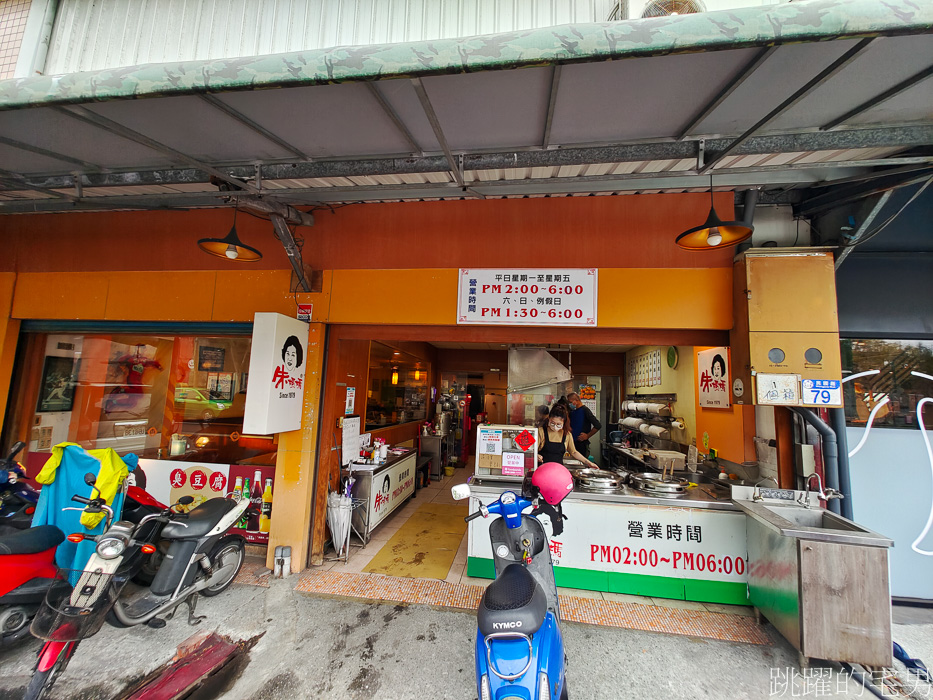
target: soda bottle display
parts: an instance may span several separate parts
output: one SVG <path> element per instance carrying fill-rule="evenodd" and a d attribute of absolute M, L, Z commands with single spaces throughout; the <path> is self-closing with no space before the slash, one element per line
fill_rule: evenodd
<path fill-rule="evenodd" d="M 242 496 L 243 481 L 243 477 L 237 476 L 235 482 L 235 484 L 233 489 L 232 494 L 238 498 Z"/>
<path fill-rule="evenodd" d="M 263 491 L 261 477 L 261 472 L 257 470 L 255 473 L 249 496 L 251 504 L 248 510 L 247 525 L 246 529 L 248 533 L 259 533 L 259 528 L 260 514 L 262 506 Z"/>
<path fill-rule="evenodd" d="M 262 496 L 261 510 L 259 522 L 259 533 L 269 533 L 271 517 L 273 496 L 272 491 L 273 478 L 265 478 L 265 487 Z"/>
<path fill-rule="evenodd" d="M 250 480 L 248 476 L 244 480 L 242 488 L 239 494 L 241 498 L 249 498 Z M 235 526 L 239 528 L 247 528 L 248 512 L 247 510 Z"/>

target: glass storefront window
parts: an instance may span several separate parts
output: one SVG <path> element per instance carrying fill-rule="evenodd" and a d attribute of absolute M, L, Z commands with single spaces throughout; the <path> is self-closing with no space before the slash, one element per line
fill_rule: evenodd
<path fill-rule="evenodd" d="M 427 414 L 428 380 L 430 372 L 430 364 L 414 356 L 378 342 L 371 342 L 369 369 L 369 386 L 367 391 L 365 431 L 415 421 L 425 421 Z"/>
<path fill-rule="evenodd" d="M 870 339 L 842 339 L 841 346 L 843 377 L 874 370 L 881 370 L 875 374 L 859 377 L 844 384 L 844 400 L 847 426 L 865 426 L 874 407 L 879 407 L 872 424 L 876 427 L 911 428 L 917 426 L 917 406 L 921 399 L 933 396 L 933 381 L 911 374 L 917 372 L 933 376 L 933 341 L 917 341 Z M 927 402 L 923 407 L 923 420 L 928 430 L 933 424 L 933 404 Z"/>
<path fill-rule="evenodd" d="M 52 445 L 72 441 L 87 449 L 112 448 L 122 455 L 132 452 L 146 458 L 229 464 L 274 465 L 276 450 L 273 437 L 242 435 L 251 339 L 247 336 L 39 333 L 26 334 L 14 394 L 11 424 L 16 435 L 8 436 L 8 443 L 22 438 L 32 453 L 50 452 Z"/>

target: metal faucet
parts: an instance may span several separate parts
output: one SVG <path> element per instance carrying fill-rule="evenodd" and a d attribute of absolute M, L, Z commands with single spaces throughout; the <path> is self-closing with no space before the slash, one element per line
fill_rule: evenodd
<path fill-rule="evenodd" d="M 752 499 L 753 502 L 760 502 L 764 500 L 764 499 L 761 495 L 759 488 L 760 484 L 764 482 L 769 480 L 775 483 L 775 487 L 780 488 L 778 483 L 776 479 L 772 477 L 765 477 L 755 484 Z"/>
<path fill-rule="evenodd" d="M 804 493 L 800 495 L 797 502 L 807 508 L 811 508 L 809 498 L 810 488 L 810 484 L 813 478 L 816 477 L 818 486 L 818 496 L 820 500 L 827 501 L 833 499 L 840 499 L 845 497 L 840 492 L 832 488 L 828 488 L 824 491 L 822 484 L 821 478 L 817 472 L 814 472 L 807 477 L 805 484 L 805 489 Z"/>

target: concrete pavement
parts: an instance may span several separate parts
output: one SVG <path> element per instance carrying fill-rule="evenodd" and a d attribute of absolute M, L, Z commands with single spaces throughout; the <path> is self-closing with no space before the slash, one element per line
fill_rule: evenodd
<path fill-rule="evenodd" d="M 52 693 L 52 699 L 84 700 L 117 698 L 121 690 L 168 660 L 178 644 L 205 625 L 237 640 L 265 633 L 250 653 L 248 666 L 225 688 L 225 700 L 271 700 L 307 698 L 420 698 L 424 696 L 465 700 L 476 697 L 473 664 L 474 615 L 426 606 L 368 603 L 363 601 L 303 595 L 293 589 L 294 579 L 272 581 L 269 588 L 236 584 L 218 597 L 200 600 L 199 612 L 209 616 L 200 627 L 189 627 L 183 614 L 159 631 L 143 627 L 122 630 L 106 627 L 95 637 L 84 642 Z M 800 690 L 808 680 L 797 676 L 798 692 L 792 694 L 797 653 L 768 626 L 773 645 L 753 645 L 565 622 L 564 633 L 569 658 L 568 683 L 572 698 L 665 698 L 753 698 L 806 697 Z M 39 642 L 35 641 L 0 653 L 0 700 L 19 698 L 30 676 Z M 913 655 L 933 660 L 933 624 L 895 625 L 895 636 Z M 821 674 L 818 689 L 813 675 L 810 697 L 873 697 L 860 686 L 830 670 Z"/>

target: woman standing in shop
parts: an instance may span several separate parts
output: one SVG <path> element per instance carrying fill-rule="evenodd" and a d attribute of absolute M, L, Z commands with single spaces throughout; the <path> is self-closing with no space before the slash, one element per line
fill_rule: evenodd
<path fill-rule="evenodd" d="M 538 463 L 555 462 L 562 465 L 565 452 L 586 466 L 598 469 L 598 466 L 576 450 L 570 430 L 569 419 L 566 408 L 561 405 L 556 405 L 551 409 L 546 425 L 538 428 Z"/>

